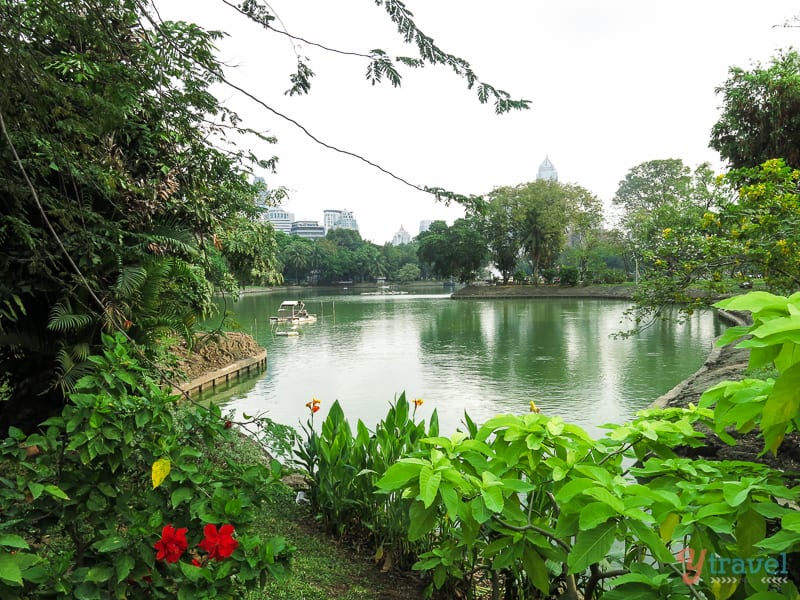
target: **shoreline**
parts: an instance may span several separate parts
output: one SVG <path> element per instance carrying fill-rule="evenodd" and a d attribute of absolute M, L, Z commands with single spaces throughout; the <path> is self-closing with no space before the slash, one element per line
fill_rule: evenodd
<path fill-rule="evenodd" d="M 512 285 L 476 285 L 466 286 L 456 291 L 451 295 L 451 299 L 495 299 L 526 298 L 586 298 L 609 299 L 632 300 L 635 289 L 635 285 L 613 284 L 566 287 L 555 285 Z"/>

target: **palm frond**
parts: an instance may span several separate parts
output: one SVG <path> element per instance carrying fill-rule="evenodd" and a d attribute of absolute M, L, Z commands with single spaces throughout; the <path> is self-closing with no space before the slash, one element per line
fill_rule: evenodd
<path fill-rule="evenodd" d="M 93 366 L 90 362 L 81 360 L 76 362 L 72 352 L 66 348 L 62 347 L 56 354 L 56 359 L 57 369 L 54 382 L 52 387 L 58 387 L 65 396 L 73 391 L 77 382 L 85 375 L 89 373 L 93 370 Z"/>
<path fill-rule="evenodd" d="M 146 280 L 147 276 L 147 269 L 141 265 L 135 265 L 131 266 L 126 266 L 121 269 L 113 289 L 116 296 L 120 298 L 131 299 L 137 294 Z"/>
<path fill-rule="evenodd" d="M 93 319 L 91 315 L 84 313 L 74 313 L 69 303 L 60 303 L 53 306 L 47 326 L 48 329 L 59 333 L 74 333 L 92 324 Z"/>

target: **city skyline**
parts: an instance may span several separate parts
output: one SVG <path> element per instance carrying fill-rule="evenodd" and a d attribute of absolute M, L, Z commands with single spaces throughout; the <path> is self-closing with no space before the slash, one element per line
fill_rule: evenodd
<path fill-rule="evenodd" d="M 321 213 L 334 196 L 359 216 L 362 237 L 380 244 L 390 239 L 400 224 L 429 219 L 452 221 L 464 214 L 459 205 L 447 205 L 409 185 L 438 187 L 461 194 L 483 195 L 500 186 L 511 186 L 533 181 L 540 158 L 546 155 L 559 167 L 559 181 L 580 186 L 597 196 L 609 211 L 614 193 L 631 168 L 648 161 L 675 158 L 693 168 L 707 161 L 718 174 L 725 170 L 717 152 L 708 147 L 711 129 L 717 120 L 722 99 L 714 91 L 728 79 L 732 67 L 748 69 L 756 62 L 765 64 L 781 50 L 797 45 L 797 28 L 782 26 L 799 13 L 796 1 L 778 0 L 757 7 L 745 0 L 632 3 L 626 1 L 550 3 L 512 2 L 488 4 L 477 0 L 407 1 L 419 27 L 445 51 L 467 59 L 481 79 L 531 103 L 530 109 L 497 116 L 491 105 L 481 105 L 464 81 L 442 66 L 403 70 L 403 86 L 371 85 L 364 77 L 369 49 L 383 48 L 389 56 L 412 56 L 416 49 L 405 44 L 381 7 L 310 0 L 269 3 L 279 20 L 272 31 L 249 22 L 228 6 L 208 0 L 172 0 L 158 4 L 164 18 L 191 19 L 229 34 L 216 42 L 228 79 L 251 96 L 221 84 L 217 93 L 254 129 L 278 140 L 276 144 L 248 138 L 244 146 L 261 156 L 278 156 L 277 173 L 263 173 L 271 188 L 284 187 L 288 193 L 287 209 L 302 217 Z M 306 57 L 314 75 L 308 95 L 286 95 L 299 56 Z M 286 38 L 278 29 L 310 42 Z M 348 53 L 329 52 L 314 43 Z"/>

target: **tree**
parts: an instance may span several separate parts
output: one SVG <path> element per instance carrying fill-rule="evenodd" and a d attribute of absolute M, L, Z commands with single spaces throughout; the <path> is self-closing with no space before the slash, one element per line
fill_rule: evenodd
<path fill-rule="evenodd" d="M 398 270 L 396 277 L 397 281 L 404 282 L 416 281 L 420 279 L 421 273 L 420 268 L 416 265 L 412 263 L 407 263 Z"/>
<path fill-rule="evenodd" d="M 522 244 L 516 232 L 513 214 L 513 204 L 507 200 L 508 188 L 501 188 L 492 191 L 489 196 L 486 214 L 484 218 L 485 226 L 483 231 L 487 241 L 491 259 L 495 266 L 500 272 L 504 284 L 508 283 L 509 279 L 513 273 L 521 256 Z"/>
<path fill-rule="evenodd" d="M 192 320 L 209 313 L 212 307 L 205 255 L 223 236 L 222 222 L 235 218 L 255 218 L 254 191 L 246 175 L 247 153 L 214 145 L 223 123 L 238 123 L 236 115 L 219 104 L 208 91 L 219 68 L 211 53 L 217 35 L 185 23 L 165 23 L 149 28 L 138 4 L 108 0 L 90 6 L 78 1 L 40 2 L 5 1 L 0 4 L 0 47 L 4 56 L 0 69 L 5 88 L 0 103 L 3 142 L 0 146 L 0 228 L 4 258 L 0 263 L 0 334 L 0 368 L 13 387 L 12 401 L 0 409 L 0 429 L 12 419 L 23 423 L 18 406 L 25 406 L 38 419 L 40 407 L 60 404 L 63 388 L 99 341 L 99 331 L 121 330 L 141 343 L 156 338 L 145 326 L 154 322 L 136 310 L 147 305 L 146 314 L 184 315 L 174 322 L 175 331 L 187 335 Z M 150 285 L 168 272 L 179 273 L 184 293 L 169 285 Z"/>
<path fill-rule="evenodd" d="M 569 221 L 568 232 L 568 246 L 574 250 L 577 258 L 577 277 L 581 282 L 586 280 L 590 257 L 593 249 L 599 244 L 603 234 L 602 228 L 603 214 L 601 201 L 594 195 L 584 188 L 574 185 L 565 185 L 564 189 L 567 196 L 568 216 Z"/>
<path fill-rule="evenodd" d="M 757 62 L 749 71 L 738 67 L 730 67 L 728 80 L 715 91 L 723 100 L 721 116 L 712 128 L 710 146 L 717 151 L 732 169 L 753 168 L 772 158 L 783 158 L 790 167 L 800 168 L 800 54 L 792 49 L 780 53 L 766 65 Z"/>
<path fill-rule="evenodd" d="M 666 159 L 646 162 L 632 168 L 621 183 L 612 202 L 623 210 L 621 224 L 625 239 L 634 262 L 637 280 L 641 266 L 648 266 L 646 254 L 663 239 L 664 230 L 676 231 L 685 225 L 690 227 L 705 210 L 717 201 L 717 192 L 710 188 L 713 174 L 708 164 L 700 164 L 693 173 L 680 159 Z"/>
<path fill-rule="evenodd" d="M 418 252 L 420 260 L 431 265 L 433 273 L 444 278 L 457 277 L 461 283 L 473 280 L 480 269 L 485 263 L 487 255 L 486 243 L 481 234 L 478 222 L 474 219 L 457 219 L 451 228 L 444 221 L 435 221 L 426 232 L 421 233 L 418 237 L 419 247 Z"/>
<path fill-rule="evenodd" d="M 523 184 L 507 190 L 506 201 L 511 203 L 514 217 L 516 236 L 530 261 L 533 278 L 537 283 L 542 270 L 551 267 L 563 248 L 568 223 L 566 194 L 564 185 L 554 181 L 540 180 L 531 183 Z"/>
<path fill-rule="evenodd" d="M 300 282 L 299 273 L 304 272 L 308 269 L 312 262 L 313 248 L 311 241 L 295 236 L 282 253 L 282 260 L 286 267 L 293 270 L 294 276 L 294 281 L 297 285 Z"/>
<path fill-rule="evenodd" d="M 220 236 L 221 251 L 227 262 L 229 272 L 237 277 L 240 287 L 248 284 L 263 285 L 281 283 L 283 279 L 280 273 L 278 262 L 277 245 L 272 227 L 268 224 L 240 217 L 230 219 L 225 222 L 224 229 Z"/>

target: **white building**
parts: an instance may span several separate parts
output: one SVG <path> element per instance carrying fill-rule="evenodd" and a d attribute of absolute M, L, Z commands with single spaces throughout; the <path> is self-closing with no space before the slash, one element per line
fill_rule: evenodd
<path fill-rule="evenodd" d="M 394 246 L 402 245 L 403 244 L 407 244 L 411 242 L 411 236 L 401 225 L 400 229 L 394 234 L 391 244 Z"/>
<path fill-rule="evenodd" d="M 326 237 L 325 228 L 316 221 L 306 220 L 302 221 L 294 221 L 291 225 L 291 229 L 290 234 L 309 239 L 318 239 Z"/>
<path fill-rule="evenodd" d="M 348 211 L 347 209 L 340 210 L 332 209 L 326 209 L 324 212 L 323 224 L 326 233 L 333 229 L 348 229 L 358 231 L 358 225 L 353 215 L 352 211 Z"/>
<path fill-rule="evenodd" d="M 421 220 L 419 224 L 419 229 L 418 233 L 422 233 L 428 230 L 433 222 L 433 220 Z"/>
<path fill-rule="evenodd" d="M 539 167 L 536 180 L 558 181 L 558 176 L 557 171 L 555 167 L 548 157 L 546 157 Z"/>
<path fill-rule="evenodd" d="M 295 219 L 294 214 L 279 207 L 271 207 L 267 209 L 267 219 L 276 231 L 281 231 L 291 235 L 292 225 Z"/>

